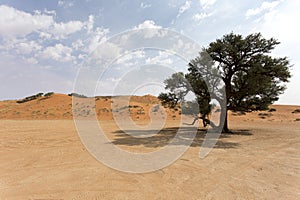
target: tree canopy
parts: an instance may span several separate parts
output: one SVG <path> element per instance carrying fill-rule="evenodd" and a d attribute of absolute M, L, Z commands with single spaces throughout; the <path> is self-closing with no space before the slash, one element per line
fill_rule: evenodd
<path fill-rule="evenodd" d="M 199 52 L 199 56 L 189 62 L 188 67 L 188 73 L 177 72 L 165 81 L 165 88 L 169 92 L 160 94 L 159 98 L 163 103 L 173 107 L 184 100 L 185 96 L 192 90 L 196 96 L 195 102 L 199 105 L 199 111 L 203 120 L 211 110 L 212 106 L 211 99 L 217 100 L 220 104 L 224 119 L 223 131 L 228 133 L 227 110 L 249 112 L 256 110 L 263 110 L 268 109 L 268 106 L 278 100 L 280 95 L 286 89 L 285 84 L 291 76 L 289 69 L 290 65 L 287 57 L 273 57 L 270 53 L 279 43 L 275 38 L 266 39 L 259 33 L 251 34 L 245 37 L 238 34 L 230 33 L 215 41 L 210 43 L 208 47 Z"/>

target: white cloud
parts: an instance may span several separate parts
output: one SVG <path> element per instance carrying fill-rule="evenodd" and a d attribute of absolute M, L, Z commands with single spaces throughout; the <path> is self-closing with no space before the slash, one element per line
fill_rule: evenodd
<path fill-rule="evenodd" d="M 74 1 L 64 0 L 59 0 L 58 2 L 58 6 L 65 8 L 68 8 L 74 6 Z"/>
<path fill-rule="evenodd" d="M 185 2 L 179 9 L 177 16 L 177 19 L 179 17 L 185 12 L 189 9 L 190 9 L 191 5 L 191 1 L 189 0 L 185 1 Z"/>
<path fill-rule="evenodd" d="M 86 58 L 88 56 L 85 54 L 80 54 L 77 56 L 79 57 L 77 58 L 82 60 Z"/>
<path fill-rule="evenodd" d="M 45 32 L 40 32 L 39 35 L 40 38 L 45 39 L 49 39 L 53 36 L 49 33 Z"/>
<path fill-rule="evenodd" d="M 200 0 L 200 4 L 203 9 L 207 9 L 211 7 L 211 6 L 215 4 L 216 0 Z"/>
<path fill-rule="evenodd" d="M 263 2 L 260 7 L 253 9 L 248 9 L 246 13 L 246 17 L 249 18 L 249 17 L 257 15 L 265 11 L 269 11 L 275 8 L 282 0 L 277 0 L 279 1 L 266 2 L 268 1 Z"/>
<path fill-rule="evenodd" d="M 15 53 L 20 54 L 29 54 L 36 50 L 40 50 L 42 47 L 39 43 L 35 41 L 31 41 L 25 38 L 24 39 L 14 38 L 7 38 L 3 39 L 2 43 L 0 46 L 0 50 L 6 50 L 4 51 L 9 52 L 13 51 L 14 55 Z"/>
<path fill-rule="evenodd" d="M 66 23 L 54 23 L 53 27 L 49 32 L 53 34 L 56 39 L 59 39 L 64 38 L 69 35 L 81 30 L 83 28 L 84 24 L 83 22 L 79 21 L 70 21 Z"/>
<path fill-rule="evenodd" d="M 5 38 L 0 46 L 0 54 L 2 58 L 5 57 L 8 58 L 9 56 L 12 62 L 13 60 L 13 63 L 19 62 L 27 64 L 34 65 L 38 63 L 38 61 L 35 55 L 38 51 L 39 53 L 43 47 L 37 41 L 29 40 L 25 38 Z M 6 60 L 5 58 L 3 59 Z"/>
<path fill-rule="evenodd" d="M 92 30 L 93 32 L 94 24 L 94 16 L 93 15 L 89 15 L 89 18 L 87 22 L 86 21 L 86 26 L 89 34 Z"/>
<path fill-rule="evenodd" d="M 194 21 L 199 22 L 204 19 L 211 16 L 213 14 L 211 13 L 206 14 L 208 13 L 198 13 L 194 15 L 193 18 Z"/>
<path fill-rule="evenodd" d="M 136 59 L 144 58 L 145 56 L 145 51 L 143 50 L 138 50 L 131 52 L 122 56 L 117 59 L 115 63 L 117 64 L 132 63 L 133 63 L 132 61 Z"/>
<path fill-rule="evenodd" d="M 105 42 L 100 45 L 101 46 L 96 46 L 99 47 L 93 50 L 93 51 L 88 58 L 91 62 L 92 63 L 96 64 L 100 67 L 106 67 L 106 64 L 111 64 L 111 60 L 112 61 L 120 56 L 124 54 L 124 49 L 121 48 L 117 45 L 113 43 L 109 42 Z M 88 68 L 91 66 L 87 66 Z"/>
<path fill-rule="evenodd" d="M 143 9 L 149 8 L 153 5 L 150 4 L 147 4 L 143 2 L 140 4 L 140 7 Z"/>
<path fill-rule="evenodd" d="M 0 19 L 0 35 L 5 36 L 25 36 L 33 32 L 35 32 L 43 29 L 47 29 L 54 21 L 52 16 L 39 13 L 32 14 L 24 12 L 8 6 L 2 5 L 0 7 L 1 18 Z"/>
<path fill-rule="evenodd" d="M 279 9 L 274 9 L 264 14 L 259 20 L 259 24 L 256 25 L 254 31 L 259 31 L 268 37 L 274 37 L 278 39 L 282 42 L 281 46 L 285 44 L 299 44 L 300 42 L 299 33 L 300 35 L 300 29 L 296 25 L 297 21 L 300 17 L 300 13 L 298 12 L 300 4 L 299 0 L 289 0 Z"/>
<path fill-rule="evenodd" d="M 159 55 L 156 56 L 152 58 L 147 58 L 146 60 L 146 64 L 158 64 L 169 65 L 173 63 L 173 61 L 170 57 L 170 53 L 169 53 L 165 51 L 159 51 Z"/>
<path fill-rule="evenodd" d="M 156 23 L 154 21 L 150 20 L 145 20 L 145 21 L 137 26 L 134 27 L 134 29 L 138 29 L 149 28 L 163 28 L 160 26 L 156 25 Z"/>
<path fill-rule="evenodd" d="M 52 59 L 61 62 L 66 62 L 71 61 L 75 58 L 72 55 L 72 49 L 69 47 L 65 46 L 61 44 L 57 44 L 54 46 L 50 46 L 46 48 L 40 53 L 40 57 L 44 59 Z"/>
<path fill-rule="evenodd" d="M 82 40 L 80 39 L 78 39 L 78 40 L 72 43 L 72 48 L 76 50 L 78 50 L 83 47 L 84 47 L 84 44 Z"/>
<path fill-rule="evenodd" d="M 48 15 L 51 15 L 56 16 L 56 11 L 54 10 L 50 10 L 44 9 L 44 13 Z"/>
<path fill-rule="evenodd" d="M 34 41 L 29 41 L 25 40 L 25 41 L 17 43 L 16 43 L 14 48 L 17 50 L 17 53 L 22 54 L 30 54 L 34 52 L 38 51 L 42 49 L 42 46 L 36 42 Z"/>
<path fill-rule="evenodd" d="M 297 21 L 300 17 L 299 9 L 300 5 L 300 1 L 296 0 L 289 0 L 279 6 L 264 14 L 261 18 L 259 22 L 254 24 L 255 28 L 252 32 L 261 32 L 264 37 L 268 38 L 273 37 L 281 42 L 274 50 L 272 54 L 275 56 L 279 56 L 282 57 L 287 56 L 293 66 L 291 73 L 292 73 L 292 77 L 290 81 L 287 85 L 287 89 L 284 94 L 280 98 L 279 103 L 299 105 L 300 99 L 300 93 L 294 92 L 299 90 L 300 80 L 300 60 L 299 53 L 298 49 L 300 45 L 300 30 L 297 26 L 298 21 Z"/>
<path fill-rule="evenodd" d="M 163 37 L 165 33 L 165 32 L 161 30 L 162 28 L 161 26 L 157 25 L 156 24 L 153 20 L 145 20 L 144 22 L 134 27 L 133 30 L 146 29 L 138 33 L 141 34 L 141 37 L 146 38 L 151 38 L 155 36 L 159 36 Z M 127 36 L 122 38 L 123 41 L 127 41 L 129 36 L 128 34 Z"/>
<path fill-rule="evenodd" d="M 0 19 L 0 35 L 7 37 L 25 37 L 30 34 L 35 32 L 39 34 L 40 38 L 44 39 L 48 39 L 52 38 L 52 36 L 56 39 L 60 39 L 64 38 L 69 35 L 81 30 L 85 24 L 88 24 L 88 28 L 91 28 L 91 23 L 92 19 L 90 17 L 88 22 L 75 21 L 71 21 L 64 23 L 56 23 L 53 16 L 56 15 L 56 11 L 51 11 L 45 10 L 43 14 L 41 11 L 34 11 L 34 15 L 8 6 L 2 5 L 0 7 L 1 18 Z"/>
<path fill-rule="evenodd" d="M 88 47 L 84 49 L 85 52 L 90 53 L 94 51 L 101 43 L 107 40 L 107 34 L 109 33 L 109 29 L 105 29 L 97 27 L 95 31 L 90 33 L 90 37 L 91 39 L 89 41 Z"/>

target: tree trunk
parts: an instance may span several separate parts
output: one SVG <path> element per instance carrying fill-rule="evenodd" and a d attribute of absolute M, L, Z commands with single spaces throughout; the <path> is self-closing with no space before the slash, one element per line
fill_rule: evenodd
<path fill-rule="evenodd" d="M 220 130 L 221 128 L 222 132 L 223 133 L 230 133 L 231 131 L 229 130 L 228 123 L 228 114 L 227 105 L 223 102 L 222 104 L 220 101 L 221 111 L 221 120 L 219 126 L 220 126 L 219 129 Z"/>
<path fill-rule="evenodd" d="M 223 112 L 225 112 L 224 127 L 223 125 L 222 133 L 230 133 L 231 132 L 228 127 L 228 113 L 227 109 Z"/>
<path fill-rule="evenodd" d="M 228 114 L 226 106 L 225 108 L 223 108 L 225 107 L 221 108 L 221 120 L 219 125 L 218 126 L 213 123 L 213 122 L 208 119 L 204 118 L 206 117 L 200 117 L 200 119 L 204 120 L 202 121 L 209 125 L 214 129 L 218 131 L 221 131 L 222 129 L 222 133 L 231 133 L 231 132 L 228 127 Z"/>

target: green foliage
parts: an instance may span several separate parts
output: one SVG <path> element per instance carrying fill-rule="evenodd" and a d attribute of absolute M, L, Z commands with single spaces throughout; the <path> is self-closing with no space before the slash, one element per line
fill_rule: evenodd
<path fill-rule="evenodd" d="M 171 93 L 162 93 L 160 94 L 159 94 L 158 98 L 161 100 L 162 104 L 162 105 L 167 106 L 171 108 L 175 108 L 177 106 L 178 100 L 175 94 Z"/>
<path fill-rule="evenodd" d="M 212 107 L 211 103 L 211 99 L 216 99 L 220 104 L 222 110 L 226 112 L 225 119 L 225 131 L 228 131 L 227 122 L 227 110 L 231 110 L 237 112 L 249 112 L 257 110 L 267 110 L 269 105 L 278 100 L 278 96 L 286 89 L 284 83 L 288 81 L 291 76 L 289 70 L 289 62 L 286 57 L 280 58 L 271 57 L 270 52 L 280 43 L 273 38 L 269 39 L 264 39 L 260 33 L 252 34 L 245 37 L 231 33 L 211 43 L 199 53 L 199 56 L 189 62 L 188 74 L 178 73 L 173 74 L 170 78 L 165 81 L 165 89 L 170 92 L 160 94 L 159 97 L 163 104 L 173 107 L 179 103 L 177 102 L 183 101 L 185 96 L 191 91 L 195 93 L 196 97 L 195 101 L 199 104 L 199 113 L 204 116 L 211 112 Z"/>
<path fill-rule="evenodd" d="M 185 77 L 185 75 L 181 72 L 176 73 L 172 74 L 172 76 L 164 81 L 165 85 L 167 86 L 164 88 L 170 91 L 169 93 L 161 93 L 158 97 L 161 101 L 164 106 L 168 106 L 172 108 L 175 108 L 178 104 L 178 102 L 182 101 L 189 91 L 189 84 Z"/>
<path fill-rule="evenodd" d="M 284 92 L 285 86 L 281 83 L 287 82 L 290 77 L 289 67 L 289 62 L 286 57 L 282 58 L 272 58 L 269 54 L 279 43 L 278 41 L 272 38 L 268 40 L 263 38 L 260 33 L 250 35 L 244 38 L 240 35 L 236 35 L 231 33 L 216 41 L 217 42 L 212 42 L 206 50 L 214 61 L 217 62 L 221 75 L 226 87 L 227 110 L 242 111 L 267 110 L 269 105 L 278 100 L 278 96 Z"/>
<path fill-rule="evenodd" d="M 181 112 L 182 114 L 191 115 L 195 115 L 199 113 L 199 110 L 197 102 L 193 101 L 195 102 L 191 101 L 187 101 L 187 102 L 182 103 L 181 108 L 182 109 Z"/>

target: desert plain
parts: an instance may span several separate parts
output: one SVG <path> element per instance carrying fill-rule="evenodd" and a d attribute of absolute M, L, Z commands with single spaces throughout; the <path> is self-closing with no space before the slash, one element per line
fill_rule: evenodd
<path fill-rule="evenodd" d="M 300 106 L 278 105 L 270 106 L 272 110 L 260 111 L 242 114 L 229 112 L 229 124 L 232 134 L 222 134 L 211 152 L 204 158 L 199 158 L 199 153 L 206 133 L 201 123 L 195 125 L 200 127 L 196 136 L 186 152 L 177 160 L 167 167 L 148 173 L 128 173 L 116 170 L 106 166 L 93 157 L 82 143 L 76 129 L 72 114 L 72 97 L 62 94 L 55 94 L 49 97 L 42 97 L 28 102 L 18 103 L 14 100 L 0 102 L 0 200 L 19 200 L 26 199 L 45 200 L 72 199 L 76 200 L 111 199 L 216 199 L 289 199 L 293 200 L 300 199 L 300 131 Z M 165 109 L 166 124 L 161 131 L 149 138 L 137 138 L 123 133 L 113 119 L 113 112 L 117 112 L 121 115 L 126 109 L 113 110 L 109 107 L 113 100 L 109 97 L 96 97 L 94 109 L 103 129 L 113 144 L 122 149 L 134 152 L 148 152 L 158 150 L 166 145 L 176 133 L 180 119 L 180 110 Z M 132 120 L 141 125 L 149 123 L 148 111 L 160 102 L 155 97 L 149 95 L 141 97 L 131 97 L 129 109 Z M 80 113 L 85 116 L 87 110 L 81 108 Z"/>

